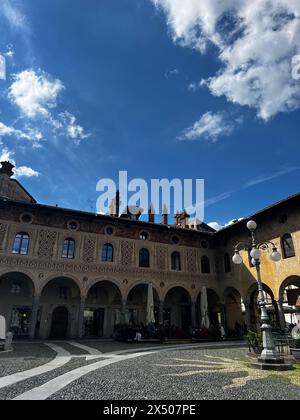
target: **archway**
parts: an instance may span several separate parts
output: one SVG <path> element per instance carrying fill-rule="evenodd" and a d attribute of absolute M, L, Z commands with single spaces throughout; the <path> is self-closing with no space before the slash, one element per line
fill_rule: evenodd
<path fill-rule="evenodd" d="M 59 306 L 53 311 L 52 316 L 51 324 L 50 337 L 52 339 L 62 339 L 66 337 L 68 333 L 68 328 L 69 314 L 68 309 L 64 306 Z"/>
<path fill-rule="evenodd" d="M 242 298 L 240 293 L 234 288 L 230 288 L 225 291 L 224 295 L 225 313 L 225 324 L 227 336 L 235 337 L 239 337 L 243 335 L 245 322 L 243 313 L 242 308 Z"/>
<path fill-rule="evenodd" d="M 113 282 L 107 281 L 99 281 L 90 287 L 86 300 L 84 314 L 84 337 L 111 337 L 116 326 L 121 323 L 121 318 L 122 298 L 120 290 Z"/>
<path fill-rule="evenodd" d="M 80 301 L 80 289 L 76 282 L 72 279 L 67 277 L 61 276 L 51 280 L 46 284 L 42 290 L 40 301 L 42 308 L 42 315 L 40 320 L 38 318 L 37 325 L 40 330 L 39 336 L 44 339 L 50 337 L 57 338 L 77 337 L 78 314 Z M 60 318 L 62 326 L 57 325 Z"/>
<path fill-rule="evenodd" d="M 249 289 L 247 294 L 246 303 L 246 316 L 247 328 L 251 330 L 256 332 L 260 331 L 261 323 L 260 317 L 259 298 L 258 287 L 257 283 L 253 283 L 253 284 Z M 271 289 L 265 284 L 263 284 L 264 293 L 266 304 L 267 311 L 270 319 L 270 325 L 275 329 L 280 329 L 279 322 L 278 310 L 274 295 Z"/>
<path fill-rule="evenodd" d="M 148 289 L 149 285 L 145 283 L 141 283 L 133 287 L 128 294 L 126 306 L 126 312 L 125 316 L 127 324 L 140 325 L 141 327 L 147 325 L 147 307 Z M 159 297 L 157 291 L 153 286 L 154 309 L 155 323 L 157 325 L 159 321 L 159 314 L 158 316 L 159 308 Z"/>
<path fill-rule="evenodd" d="M 2 275 L 0 278 L 0 314 L 4 316 L 6 320 L 7 328 L 13 332 L 15 338 L 28 338 L 30 330 L 30 324 L 31 320 L 34 291 L 34 285 L 30 277 L 23 273 L 17 272 L 12 272 Z"/>
<path fill-rule="evenodd" d="M 169 338 L 183 338 L 190 337 L 192 330 L 191 298 L 187 290 L 182 287 L 175 287 L 170 289 L 166 295 L 164 303 L 164 311 L 163 316 L 165 325 L 169 326 L 169 330 L 168 332 Z"/>
<path fill-rule="evenodd" d="M 300 324 L 300 276 L 290 276 L 282 282 L 279 292 L 279 301 L 281 302 L 285 321 L 288 326 L 292 327 L 293 325 Z"/>

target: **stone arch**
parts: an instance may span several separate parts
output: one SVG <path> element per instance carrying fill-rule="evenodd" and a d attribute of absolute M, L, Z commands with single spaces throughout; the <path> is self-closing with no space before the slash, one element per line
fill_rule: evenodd
<path fill-rule="evenodd" d="M 96 338 L 109 337 L 112 336 L 117 325 L 121 324 L 122 298 L 122 292 L 117 282 L 110 279 L 95 279 L 89 283 L 89 287 L 86 294 L 84 316 L 84 337 Z"/>
<path fill-rule="evenodd" d="M 86 297 L 89 291 L 92 287 L 98 283 L 104 282 L 108 282 L 114 284 L 115 286 L 120 292 L 123 300 L 125 299 L 124 288 L 119 281 L 114 278 L 108 277 L 95 277 L 97 278 L 89 279 L 84 286 L 83 297 Z"/>
<path fill-rule="evenodd" d="M 246 323 L 249 330 L 256 331 L 260 331 L 260 310 L 258 304 L 258 286 L 257 281 L 250 286 L 248 290 L 244 301 L 246 306 Z M 277 304 L 275 300 L 275 295 L 273 291 L 267 284 L 263 283 L 263 287 L 265 294 L 267 306 L 267 310 L 270 318 L 270 322 L 273 328 L 278 328 L 279 324 L 279 320 L 278 309 Z"/>
<path fill-rule="evenodd" d="M 40 326 L 39 333 L 40 338 L 44 339 L 50 336 L 52 325 L 53 308 L 65 306 L 69 312 L 67 331 L 67 337 L 73 337 L 77 336 L 78 319 L 81 295 L 80 285 L 77 279 L 72 276 L 59 275 L 55 275 L 46 279 L 41 286 L 40 291 L 40 303 L 42 310 L 41 319 L 37 322 Z"/>
<path fill-rule="evenodd" d="M 299 288 L 300 290 L 300 276 L 296 275 L 294 275 L 286 278 L 281 284 L 279 290 L 279 298 L 282 302 L 284 299 L 284 294 L 287 287 L 291 286 L 295 286 Z"/>
<path fill-rule="evenodd" d="M 133 285 L 132 284 L 128 291 L 126 299 L 126 322 L 141 325 L 141 324 L 146 325 L 147 323 L 147 307 L 148 289 L 148 285 L 151 283 L 153 287 L 154 309 L 155 323 L 158 324 L 159 322 L 159 311 L 160 297 L 157 289 L 155 285 L 151 282 L 145 282 L 141 281 Z"/>
<path fill-rule="evenodd" d="M 192 315 L 192 300 L 191 295 L 185 286 L 180 285 L 176 284 L 178 285 L 169 286 L 165 292 L 164 299 L 164 311 L 163 316 L 164 322 L 168 327 L 168 334 L 169 338 L 186 338 L 191 336 L 192 330 L 192 322 L 193 324 Z"/>
<path fill-rule="evenodd" d="M 51 282 L 56 279 L 63 278 L 67 278 L 73 281 L 78 287 L 80 291 L 80 295 L 83 296 L 84 294 L 82 283 L 78 278 L 68 273 L 67 275 L 59 273 L 55 274 L 54 274 L 46 278 L 40 282 L 37 291 L 38 294 L 41 295 L 45 287 Z"/>
<path fill-rule="evenodd" d="M 164 291 L 162 295 L 162 298 L 163 302 L 166 298 L 166 297 L 170 290 L 174 289 L 175 288 L 180 288 L 184 289 L 189 296 L 191 301 L 192 301 L 192 295 L 186 286 L 186 284 L 180 283 L 173 283 L 169 285 L 168 286 Z"/>
<path fill-rule="evenodd" d="M 27 338 L 30 336 L 30 326 L 32 311 L 33 296 L 34 297 L 36 288 L 32 277 L 24 272 L 17 270 L 11 270 L 9 271 L 5 270 L 0 277 L 0 315 L 4 316 L 6 320 L 6 328 L 12 330 L 15 336 Z"/>
<path fill-rule="evenodd" d="M 152 284 L 154 292 L 155 293 L 157 294 L 158 300 L 161 300 L 161 296 L 160 289 L 157 284 L 153 281 L 151 280 L 147 281 L 143 281 L 139 280 L 135 282 L 129 284 L 129 288 L 128 286 L 127 289 L 124 295 L 124 300 L 127 301 L 130 293 L 133 289 L 140 285 L 147 285 L 150 283 Z"/>
<path fill-rule="evenodd" d="M 300 324 L 300 275 L 294 275 L 286 278 L 281 284 L 279 290 L 279 303 L 281 312 L 283 317 L 282 321 L 282 325 L 285 329 L 286 325 Z"/>
<path fill-rule="evenodd" d="M 225 322 L 224 322 L 226 330 L 227 335 L 234 337 L 239 337 L 243 335 L 244 329 L 244 317 L 242 305 L 242 297 L 240 292 L 236 288 L 232 287 L 228 287 L 223 294 Z"/>

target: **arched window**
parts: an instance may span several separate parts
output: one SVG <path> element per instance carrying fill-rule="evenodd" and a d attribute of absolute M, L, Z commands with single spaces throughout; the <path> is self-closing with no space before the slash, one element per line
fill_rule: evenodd
<path fill-rule="evenodd" d="M 224 265 L 225 273 L 227 273 L 231 272 L 231 264 L 230 257 L 228 253 L 227 252 L 224 256 Z"/>
<path fill-rule="evenodd" d="M 113 246 L 110 244 L 108 243 L 104 245 L 102 249 L 102 262 L 113 262 Z"/>
<path fill-rule="evenodd" d="M 210 262 L 208 257 L 207 256 L 203 256 L 201 259 L 201 269 L 202 273 L 207 274 L 211 273 L 210 272 Z"/>
<path fill-rule="evenodd" d="M 75 241 L 72 239 L 69 238 L 64 241 L 64 243 L 62 257 L 62 258 L 73 259 L 75 258 Z"/>
<path fill-rule="evenodd" d="M 180 254 L 177 252 L 173 252 L 171 256 L 171 268 L 172 270 L 181 271 L 181 261 Z"/>
<path fill-rule="evenodd" d="M 29 244 L 29 236 L 27 233 L 21 232 L 16 235 L 15 238 L 12 252 L 13 254 L 26 255 L 28 254 Z"/>
<path fill-rule="evenodd" d="M 288 258 L 296 256 L 295 255 L 295 250 L 293 240 L 291 234 L 287 233 L 289 234 L 285 234 L 282 238 L 282 246 L 283 254 L 284 258 Z"/>
<path fill-rule="evenodd" d="M 139 250 L 139 266 L 142 267 L 149 267 L 150 265 L 150 258 L 149 251 L 147 249 L 143 248 Z"/>

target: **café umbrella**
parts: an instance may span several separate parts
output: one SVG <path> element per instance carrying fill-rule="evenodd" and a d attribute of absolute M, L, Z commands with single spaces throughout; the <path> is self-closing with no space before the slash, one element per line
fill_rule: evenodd
<path fill-rule="evenodd" d="M 148 286 L 147 303 L 147 319 L 146 317 L 147 324 L 150 324 L 155 323 L 154 310 L 154 300 L 153 291 L 153 287 L 151 283 L 150 282 Z"/>
<path fill-rule="evenodd" d="M 206 287 L 202 287 L 201 292 L 200 311 L 201 309 L 201 327 L 204 328 L 208 329 L 210 325 L 210 323 L 208 313 L 208 304 L 207 291 Z"/>

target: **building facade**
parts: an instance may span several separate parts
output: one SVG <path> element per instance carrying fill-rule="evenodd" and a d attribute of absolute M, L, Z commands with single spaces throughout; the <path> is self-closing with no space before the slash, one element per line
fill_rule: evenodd
<path fill-rule="evenodd" d="M 233 266 L 231 259 L 235 243 L 246 238 L 245 219 L 218 232 L 203 223 L 192 228 L 188 221 L 188 216 L 185 212 L 175 215 L 176 225 L 169 225 L 167 215 L 163 214 L 161 223 L 154 223 L 154 215 L 149 210 L 149 222 L 138 221 L 138 217 L 129 217 L 127 212 L 119 217 L 118 196 L 111 216 L 100 215 L 38 204 L 19 182 L 13 179 L 13 166 L 4 161 L 0 170 L 0 314 L 5 316 L 8 326 L 16 336 L 41 339 L 56 338 L 110 337 L 117 325 L 124 323 L 145 324 L 148 283 L 153 285 L 156 325 L 165 321 L 176 327 L 179 335 L 186 336 L 201 324 L 200 301 L 202 288 L 206 286 L 208 298 L 208 311 L 211 324 L 224 326 L 228 333 L 244 323 L 251 329 L 258 328 L 257 290 L 255 274 L 249 263 L 248 255 L 244 255 L 245 265 Z M 286 323 L 297 321 L 300 310 L 300 193 L 253 216 L 259 226 L 259 240 L 272 240 L 281 248 L 284 258 L 276 265 L 267 258 L 263 259 L 262 272 L 273 325 L 283 328 Z"/>

